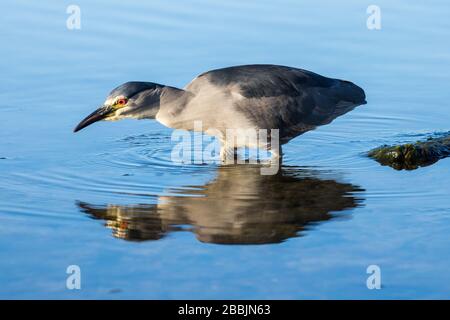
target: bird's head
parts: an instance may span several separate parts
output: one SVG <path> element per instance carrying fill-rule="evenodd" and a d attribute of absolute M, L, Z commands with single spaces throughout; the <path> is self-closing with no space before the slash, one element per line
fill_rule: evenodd
<path fill-rule="evenodd" d="M 159 109 L 161 91 L 163 86 L 155 83 L 145 82 L 127 82 L 112 90 L 106 99 L 102 106 L 89 115 L 78 124 L 74 130 L 76 132 L 100 120 L 113 121 L 128 118 L 142 119 L 145 118 L 154 118 Z"/>

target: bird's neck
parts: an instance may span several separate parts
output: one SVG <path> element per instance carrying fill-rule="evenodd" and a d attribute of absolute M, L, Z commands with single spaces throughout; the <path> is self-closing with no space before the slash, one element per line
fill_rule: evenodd
<path fill-rule="evenodd" d="M 185 106 L 192 96 L 190 92 L 178 88 L 166 86 L 161 89 L 160 104 L 160 108 L 172 108 L 181 109 Z"/>
<path fill-rule="evenodd" d="M 162 88 L 160 98 L 160 107 L 158 112 L 155 117 L 158 121 L 167 126 L 172 127 L 171 120 L 175 119 L 185 108 L 188 103 L 193 96 L 193 94 L 188 91 L 181 89 L 173 87 L 166 86 Z"/>

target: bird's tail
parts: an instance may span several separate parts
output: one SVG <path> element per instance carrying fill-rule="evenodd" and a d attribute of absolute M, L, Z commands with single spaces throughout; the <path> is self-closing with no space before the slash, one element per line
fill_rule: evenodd
<path fill-rule="evenodd" d="M 356 107 L 360 105 L 366 104 L 366 97 L 364 91 L 358 86 L 348 81 L 340 80 L 335 80 L 335 84 L 330 87 L 323 89 L 321 88 L 315 92 L 314 98 L 316 107 L 314 109 L 312 113 L 304 122 L 315 126 L 319 126 L 328 124 L 338 117 L 347 113 L 354 109 Z"/>
<path fill-rule="evenodd" d="M 335 108 L 332 115 L 332 120 L 352 110 L 358 106 L 366 104 L 366 96 L 364 90 L 351 82 L 343 80 L 339 80 L 335 88 L 335 92 L 334 96 L 335 102 Z"/>
<path fill-rule="evenodd" d="M 339 80 L 339 84 L 337 87 L 337 95 L 339 100 L 351 103 L 355 105 L 355 107 L 361 105 L 366 104 L 366 96 L 364 90 L 350 81 L 343 80 Z"/>

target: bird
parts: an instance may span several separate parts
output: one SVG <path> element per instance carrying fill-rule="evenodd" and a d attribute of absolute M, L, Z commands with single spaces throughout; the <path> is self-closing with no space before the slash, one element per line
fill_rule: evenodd
<path fill-rule="evenodd" d="M 282 155 L 281 146 L 296 137 L 319 126 L 328 124 L 338 117 L 352 110 L 356 107 L 367 103 L 364 90 L 350 81 L 326 77 L 310 71 L 293 67 L 268 64 L 254 64 L 228 67 L 205 72 L 199 75 L 182 89 L 153 82 L 133 81 L 127 82 L 113 89 L 99 108 L 85 118 L 75 127 L 74 133 L 100 120 L 113 121 L 129 118 L 138 119 L 153 119 L 170 128 L 192 131 L 200 131 L 194 127 L 195 121 L 201 121 L 201 132 L 218 138 L 220 142 L 220 160 L 225 161 L 230 154 L 235 154 L 238 147 L 255 147 L 249 140 L 234 144 L 230 144 L 226 137 L 227 130 L 278 130 L 278 147 L 271 150 L 272 159 L 280 159 Z M 262 147 L 269 148 L 270 142 Z"/>

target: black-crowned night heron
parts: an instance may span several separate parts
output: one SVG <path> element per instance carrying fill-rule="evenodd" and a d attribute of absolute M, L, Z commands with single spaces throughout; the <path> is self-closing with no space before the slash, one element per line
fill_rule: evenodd
<path fill-rule="evenodd" d="M 218 137 L 221 141 L 221 154 L 222 160 L 231 151 L 225 139 L 227 130 L 267 130 L 278 129 L 280 146 L 293 138 L 317 127 L 328 123 L 358 106 L 366 103 L 364 90 L 349 81 L 328 78 L 308 71 L 291 67 L 272 65 L 244 65 L 209 71 L 198 76 L 183 89 L 147 82 L 127 82 L 114 89 L 109 95 L 103 105 L 79 123 L 74 133 L 99 120 L 119 120 L 124 118 L 147 119 L 155 119 L 167 127 L 194 131 L 194 121 L 201 121 L 201 131 Z M 273 152 L 272 157 L 281 156 L 281 147 Z M 233 148 L 243 146 L 233 144 Z"/>

